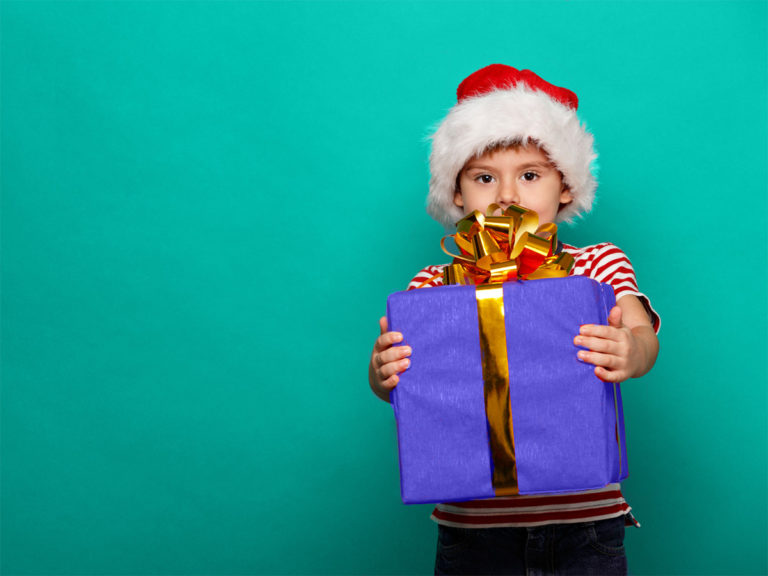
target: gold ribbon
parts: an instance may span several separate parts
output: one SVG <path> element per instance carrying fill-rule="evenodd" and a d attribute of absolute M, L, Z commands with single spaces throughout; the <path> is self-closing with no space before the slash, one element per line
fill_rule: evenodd
<path fill-rule="evenodd" d="M 500 284 L 478 286 L 476 293 L 485 399 L 485 409 L 489 427 L 489 437 L 493 466 L 492 482 L 495 494 L 499 496 L 519 494 L 515 455 L 513 424 L 512 420 L 504 316 L 503 289 Z"/>
<path fill-rule="evenodd" d="M 514 432 L 511 409 L 508 359 L 507 355 L 502 282 L 513 280 L 566 277 L 573 265 L 573 256 L 564 252 L 556 255 L 557 239 L 557 226 L 551 222 L 539 226 L 537 212 L 512 204 L 499 216 L 491 215 L 501 208 L 493 203 L 484 215 L 476 210 L 457 223 L 457 233 L 443 238 L 440 243 L 443 251 L 454 258 L 453 264 L 445 267 L 443 274 L 443 284 L 477 284 L 476 295 L 484 387 L 486 417 L 489 425 L 489 441 L 493 464 L 492 482 L 496 496 L 519 495 L 515 455 Z M 452 254 L 445 247 L 446 237 L 453 237 L 461 254 Z"/>

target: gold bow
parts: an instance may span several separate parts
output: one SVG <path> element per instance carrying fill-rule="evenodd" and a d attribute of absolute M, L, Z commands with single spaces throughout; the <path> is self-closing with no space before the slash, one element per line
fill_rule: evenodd
<path fill-rule="evenodd" d="M 441 240 L 441 246 L 444 252 L 453 258 L 453 264 L 446 266 L 443 272 L 443 284 L 478 284 L 498 283 L 515 280 L 563 277 L 567 276 L 573 264 L 573 257 L 564 251 L 556 255 L 557 241 L 557 225 L 553 223 L 539 224 L 538 213 L 512 204 L 499 216 L 491 215 L 501 208 L 496 204 L 490 204 L 485 215 L 476 210 L 458 222 L 456 234 L 448 235 Z M 452 236 L 461 254 L 453 254 L 445 248 L 445 239 Z"/>

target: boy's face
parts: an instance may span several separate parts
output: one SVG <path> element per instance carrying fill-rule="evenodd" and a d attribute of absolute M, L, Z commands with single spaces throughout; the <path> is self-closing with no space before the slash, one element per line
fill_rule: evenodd
<path fill-rule="evenodd" d="M 465 215 L 479 209 L 483 214 L 491 203 L 497 203 L 503 210 L 513 203 L 537 212 L 540 223 L 554 222 L 556 216 L 561 205 L 569 203 L 574 199 L 571 192 L 564 187 L 560 173 L 549 160 L 544 152 L 534 144 L 530 144 L 526 147 L 504 148 L 485 153 L 480 157 L 469 161 L 461 171 L 459 179 L 460 190 L 454 194 L 454 204 L 462 208 Z"/>

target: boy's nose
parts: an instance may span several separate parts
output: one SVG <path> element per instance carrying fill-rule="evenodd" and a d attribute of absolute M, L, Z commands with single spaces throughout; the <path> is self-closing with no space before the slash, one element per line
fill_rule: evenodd
<path fill-rule="evenodd" d="M 518 196 L 516 187 L 514 182 L 504 182 L 498 189 L 498 203 L 500 204 L 507 205 L 513 203 L 518 203 Z"/>

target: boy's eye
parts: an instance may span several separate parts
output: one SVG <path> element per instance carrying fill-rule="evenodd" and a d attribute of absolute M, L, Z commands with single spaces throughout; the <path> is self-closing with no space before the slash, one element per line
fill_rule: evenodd
<path fill-rule="evenodd" d="M 522 176 L 523 180 L 529 181 L 533 181 L 539 176 L 534 172 L 529 172 L 531 171 L 527 172 L 524 172 Z"/>
<path fill-rule="evenodd" d="M 487 174 L 482 174 L 476 177 L 477 182 L 478 181 L 485 184 L 489 184 L 489 183 L 493 182 L 493 178 L 491 175 Z"/>

